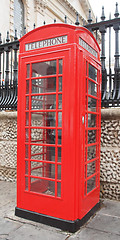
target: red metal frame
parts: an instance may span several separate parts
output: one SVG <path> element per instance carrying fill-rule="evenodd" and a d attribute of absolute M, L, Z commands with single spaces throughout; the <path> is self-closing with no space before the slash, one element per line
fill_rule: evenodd
<path fill-rule="evenodd" d="M 100 88 L 101 80 L 100 50 L 96 41 L 93 36 L 88 30 L 81 27 L 76 27 L 64 24 L 55 24 L 38 28 L 32 31 L 23 37 L 20 42 L 18 96 L 18 149 L 17 172 L 17 207 L 23 209 L 67 220 L 72 220 L 81 219 L 99 202 L 100 180 L 100 104 L 101 92 Z M 67 43 L 57 45 L 29 51 L 25 51 L 25 44 L 67 35 Z M 32 64 L 36 63 L 52 61 L 56 61 L 56 74 L 46 75 L 36 77 L 32 76 Z M 46 79 L 47 85 L 50 78 L 56 78 L 56 91 L 50 91 L 39 93 L 32 93 L 32 80 Z M 33 126 L 31 123 L 31 113 L 41 113 L 43 125 Z M 45 101 L 49 101 L 49 96 L 56 96 L 56 108 L 48 109 L 45 108 Z M 87 152 L 84 150 L 91 146 L 96 146 L 96 156 L 87 161 Z M 97 101 L 96 112 L 88 111 L 88 96 Z M 89 77 L 89 63 L 97 70 L 97 82 Z M 51 113 L 56 113 L 55 126 L 49 126 L 46 116 Z M 33 109 L 32 100 L 33 95 L 35 100 L 38 97 L 37 103 L 43 101 L 43 109 Z M 95 96 L 88 94 L 88 80 L 97 90 L 97 95 Z M 88 128 L 88 114 L 91 116 L 96 116 L 96 125 Z M 95 142 L 88 143 L 88 131 L 96 131 Z M 90 192 L 87 192 L 87 185 L 89 180 L 95 177 L 96 175 L 95 187 L 92 187 Z M 32 140 L 32 132 L 41 130 L 42 139 L 38 139 Z M 51 143 L 48 142 L 48 130 L 55 133 L 55 142 Z M 95 161 L 95 168 L 91 176 L 87 176 L 87 168 Z M 43 155 L 42 159 L 37 159 L 37 153 L 33 152 L 31 157 L 31 150 L 32 146 L 36 146 L 39 150 L 39 157 Z M 49 153 L 55 147 L 55 161 L 51 160 Z M 62 126 L 58 126 L 58 113 L 62 114 Z M 79 37 L 83 39 L 86 43 L 85 48 L 79 45 Z M 97 58 L 89 52 L 89 46 L 97 52 Z M 41 170 L 41 175 L 30 175 L 33 170 Z M 62 93 L 62 109 L 58 108 L 59 97 Z M 58 131 L 62 131 L 62 142 L 58 143 Z M 62 73 L 59 73 L 59 60 L 63 60 Z M 62 76 L 62 92 L 59 91 L 59 80 Z M 29 78 L 27 75 L 27 67 L 29 63 L 30 71 Z M 52 177 L 48 174 L 52 171 L 52 167 L 55 172 Z M 61 162 L 58 161 L 58 155 L 62 154 Z M 47 186 L 56 189 L 50 191 Z M 36 164 L 31 169 L 31 162 Z M 57 152 L 60 147 L 62 151 Z M 30 182 L 33 177 L 33 183 Z M 41 101 L 40 95 L 43 97 Z M 28 104 L 28 109 L 25 108 Z M 59 175 L 61 171 L 61 178 Z"/>

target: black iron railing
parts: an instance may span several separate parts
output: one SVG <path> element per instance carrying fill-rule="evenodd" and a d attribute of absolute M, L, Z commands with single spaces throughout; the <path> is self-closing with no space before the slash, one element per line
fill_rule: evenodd
<path fill-rule="evenodd" d="M 96 37 L 96 39 L 101 38 L 101 53 L 102 75 L 102 100 L 101 98 L 102 103 L 101 105 L 106 108 L 111 107 L 120 107 L 120 76 L 119 53 L 119 37 L 120 21 L 118 9 L 118 4 L 116 3 L 115 15 L 115 19 L 110 19 L 106 21 L 105 20 L 104 8 L 102 8 L 102 14 L 100 22 L 92 23 L 91 12 L 89 9 L 88 24 L 83 23 L 84 27 L 90 30 Z M 17 110 L 17 89 L 18 67 L 18 61 L 19 41 L 17 38 L 17 31 L 15 31 L 15 35 L 14 40 L 10 42 L 9 33 L 7 33 L 6 43 L 3 44 L 1 40 L 1 34 L 0 37 L 0 110 Z M 112 28 L 115 34 L 115 46 L 114 61 L 114 65 L 112 68 L 111 54 L 113 50 L 111 42 L 111 36 L 114 35 L 110 33 Z M 107 57 L 105 51 L 105 45 L 106 41 L 105 38 L 107 29 L 109 29 L 109 37 L 107 45 L 109 44 L 109 52 Z M 79 15 L 77 12 L 77 18 L 75 24 L 79 26 Z M 107 67 L 106 60 L 106 56 L 108 59 L 108 65 Z M 67 18 L 65 15 L 65 22 L 67 25 Z M 26 29 L 24 27 L 24 34 L 26 33 Z M 35 23 L 33 27 L 35 29 Z M 53 21 L 56 23 L 56 20 Z"/>
<path fill-rule="evenodd" d="M 90 23 L 84 26 L 91 31 L 95 35 L 97 40 L 98 40 L 98 36 L 102 35 L 101 36 L 101 54 L 102 74 L 102 96 L 101 103 L 102 107 L 108 108 L 109 107 L 120 107 L 120 74 L 119 53 L 119 43 L 120 45 L 119 39 L 120 21 L 118 9 L 118 5 L 116 2 L 116 7 L 114 16 L 116 17 L 113 19 L 110 18 L 109 20 L 105 21 L 104 7 L 102 9 L 102 13 L 101 20 L 100 22 L 92 23 L 91 15 L 91 11 L 89 11 L 89 16 L 88 23 Z M 107 44 L 108 46 L 109 44 L 109 52 L 106 57 L 105 52 Z M 111 41 L 111 37 L 112 39 L 114 35 L 115 37 L 115 42 L 114 47 Z M 108 38 L 107 42 L 105 38 L 107 34 L 107 30 L 109 30 Z M 114 53 L 114 61 L 112 62 L 111 56 L 113 55 Z M 113 53 L 114 49 L 115 47 L 115 52 Z"/>
<path fill-rule="evenodd" d="M 18 69 L 18 58 L 19 42 L 17 39 L 17 35 L 15 30 L 15 34 L 14 41 L 12 41 L 10 42 L 8 31 L 7 34 L 6 43 L 2 44 L 1 35 L 0 36 L 0 110 L 16 110 L 17 108 L 17 87 Z"/>

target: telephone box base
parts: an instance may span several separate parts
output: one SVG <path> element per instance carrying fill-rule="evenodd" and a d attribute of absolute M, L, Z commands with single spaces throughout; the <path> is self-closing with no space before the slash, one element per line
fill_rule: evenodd
<path fill-rule="evenodd" d="M 37 222 L 48 225 L 54 227 L 62 229 L 64 231 L 68 231 L 72 233 L 76 232 L 79 228 L 85 224 L 89 219 L 100 207 L 100 202 L 96 204 L 82 219 L 78 219 L 73 221 L 60 219 L 45 215 L 30 211 L 22 209 L 16 207 L 15 210 L 15 215 L 19 217 L 20 217 Z"/>

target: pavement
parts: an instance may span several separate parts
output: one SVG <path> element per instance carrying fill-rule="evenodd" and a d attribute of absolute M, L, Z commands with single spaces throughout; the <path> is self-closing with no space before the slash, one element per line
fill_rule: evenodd
<path fill-rule="evenodd" d="M 16 184 L 14 183 L 4 181 L 0 181 L 0 240 L 74 240 L 113 240 L 120 240 L 120 201 L 103 200 L 101 208 L 80 230 L 73 234 L 71 233 L 65 232 L 59 229 L 55 228 L 42 224 L 20 218 L 14 215 L 16 203 Z"/>

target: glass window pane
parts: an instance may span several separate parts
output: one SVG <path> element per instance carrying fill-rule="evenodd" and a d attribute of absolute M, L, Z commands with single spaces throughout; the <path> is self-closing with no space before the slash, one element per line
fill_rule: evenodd
<path fill-rule="evenodd" d="M 31 129 L 31 142 L 42 144 L 55 144 L 55 129 L 37 129 L 33 128 L 35 129 Z"/>
<path fill-rule="evenodd" d="M 56 77 L 52 77 L 50 78 L 36 79 L 32 80 L 32 93 L 41 93 L 52 92 L 56 92 Z"/>
<path fill-rule="evenodd" d="M 94 80 L 97 81 L 97 69 L 90 64 L 89 65 L 89 77 Z"/>
<path fill-rule="evenodd" d="M 88 114 L 88 127 L 96 127 L 96 120 L 97 116 L 94 114 Z"/>
<path fill-rule="evenodd" d="M 34 110 L 54 109 L 56 108 L 56 95 L 43 95 L 39 96 L 32 96 L 32 107 L 30 107 Z"/>
<path fill-rule="evenodd" d="M 26 116 L 26 122 L 25 123 L 27 127 L 29 124 L 29 113 L 27 111 Z"/>
<path fill-rule="evenodd" d="M 43 146 L 31 145 L 31 159 L 38 160 L 42 160 L 42 161 L 46 160 L 47 161 L 51 161 L 55 162 L 55 147 L 51 147 L 50 145 L 50 147 L 46 146 Z"/>
<path fill-rule="evenodd" d="M 58 144 L 61 145 L 62 143 L 62 130 L 58 130 Z"/>
<path fill-rule="evenodd" d="M 25 145 L 25 158 L 28 158 L 28 145 Z"/>
<path fill-rule="evenodd" d="M 57 168 L 57 179 L 59 179 L 60 181 L 61 177 L 61 165 L 58 165 Z"/>
<path fill-rule="evenodd" d="M 25 161 L 25 174 L 29 175 L 28 174 L 28 161 Z"/>
<path fill-rule="evenodd" d="M 43 179 L 31 178 L 31 186 L 30 191 L 31 191 L 44 194 L 49 195 L 53 195 L 54 197 L 55 193 L 55 182 L 53 181 Z"/>
<path fill-rule="evenodd" d="M 25 177 L 25 190 L 28 190 L 28 177 Z"/>
<path fill-rule="evenodd" d="M 32 65 L 32 77 L 39 77 L 48 75 L 52 75 L 56 74 L 56 60 L 52 60 L 54 61 L 48 61 L 44 62 L 34 63 Z"/>
<path fill-rule="evenodd" d="M 88 193 L 93 190 L 96 186 L 96 176 L 94 176 L 94 177 L 88 180 L 87 183 L 87 193 Z"/>
<path fill-rule="evenodd" d="M 58 162 L 61 162 L 61 147 L 58 147 Z"/>
<path fill-rule="evenodd" d="M 58 108 L 61 109 L 62 109 L 62 94 L 59 94 L 58 97 Z"/>
<path fill-rule="evenodd" d="M 63 60 L 61 58 L 59 61 L 59 74 L 62 74 L 62 72 Z"/>
<path fill-rule="evenodd" d="M 58 127 L 62 127 L 62 112 L 58 112 Z"/>
<path fill-rule="evenodd" d="M 51 178 L 55 179 L 55 164 L 53 164 L 42 162 L 37 162 L 33 161 L 35 162 L 31 162 L 31 175 L 33 176 L 44 177 Z"/>
<path fill-rule="evenodd" d="M 96 141 L 96 130 L 88 130 L 88 144 L 93 143 L 97 142 Z"/>
<path fill-rule="evenodd" d="M 96 158 L 96 145 L 94 146 L 89 146 L 87 152 L 87 160 L 90 160 Z"/>
<path fill-rule="evenodd" d="M 26 83 L 26 94 L 29 94 L 29 80 L 27 80 Z"/>
<path fill-rule="evenodd" d="M 96 161 L 94 161 L 92 162 L 87 164 L 87 177 L 88 177 L 95 173 L 96 169 Z"/>
<path fill-rule="evenodd" d="M 62 90 L 62 77 L 59 77 L 59 92 L 63 91 Z"/>
<path fill-rule="evenodd" d="M 29 110 L 29 96 L 26 96 L 26 110 Z"/>
<path fill-rule="evenodd" d="M 31 77 L 30 76 L 30 64 L 27 64 L 27 78 Z"/>
<path fill-rule="evenodd" d="M 61 182 L 57 182 L 57 197 L 61 197 Z"/>
<path fill-rule="evenodd" d="M 55 127 L 56 121 L 56 113 L 54 112 L 41 112 L 43 113 L 39 112 L 33 112 L 35 113 L 31 113 L 31 126 L 36 126 L 47 127 L 51 127 L 49 126 Z"/>
<path fill-rule="evenodd" d="M 25 141 L 28 142 L 29 140 L 29 130 L 27 129 L 25 129 Z"/>
<path fill-rule="evenodd" d="M 88 81 L 88 94 L 89 94 L 96 97 L 97 95 L 97 86 L 94 82 L 90 81 Z"/>
<path fill-rule="evenodd" d="M 89 97 L 88 98 L 88 111 L 96 112 L 97 110 L 97 100 L 93 98 Z"/>

